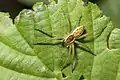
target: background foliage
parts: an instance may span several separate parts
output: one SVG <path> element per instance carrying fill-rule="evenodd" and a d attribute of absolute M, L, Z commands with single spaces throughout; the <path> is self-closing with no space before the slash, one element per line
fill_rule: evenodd
<path fill-rule="evenodd" d="M 84 1 L 83 3 L 82 0 L 69 0 L 71 1 L 63 0 L 59 0 L 57 5 L 55 2 L 52 2 L 47 6 L 41 3 L 38 3 L 33 6 L 33 10 L 34 11 L 25 9 L 22 11 L 20 13 L 15 19 L 14 25 L 12 21 L 9 17 L 9 13 L 0 13 L 0 74 L 0 79 L 3 80 L 13 80 L 17 79 L 28 80 L 81 80 L 85 78 L 85 80 L 119 80 L 119 68 L 120 56 L 119 51 L 120 53 L 120 30 L 119 28 L 115 28 L 112 23 L 110 18 L 105 16 L 102 12 L 96 5 L 92 3 L 88 3 L 88 5 L 84 5 Z M 64 35 L 69 33 L 69 28 L 73 29 L 78 26 L 74 26 L 78 21 L 80 17 L 81 15 L 82 17 L 80 24 L 85 26 L 85 30 L 89 35 L 82 40 L 83 44 L 79 43 L 78 45 L 83 48 L 76 48 L 77 50 L 78 64 L 74 71 L 72 72 L 71 64 L 70 64 L 72 59 L 68 52 L 66 47 L 62 47 L 61 45 L 38 45 L 34 46 L 34 43 L 42 42 L 40 43 L 47 42 L 47 43 L 51 42 L 53 43 L 57 41 L 39 32 L 34 30 L 35 29 L 39 29 L 44 31 L 57 37 L 63 37 Z M 94 56 L 86 53 L 90 53 L 90 50 L 98 56 Z M 70 19 L 71 24 L 69 23 L 68 19 Z"/>

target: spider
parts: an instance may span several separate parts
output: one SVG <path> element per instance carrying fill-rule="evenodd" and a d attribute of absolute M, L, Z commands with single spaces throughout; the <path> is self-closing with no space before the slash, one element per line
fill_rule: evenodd
<path fill-rule="evenodd" d="M 74 70 L 77 63 L 75 53 L 76 55 L 75 47 L 82 48 L 81 47 L 77 45 L 75 46 L 75 44 L 79 44 L 79 40 L 85 37 L 86 35 L 87 37 L 87 34 L 83 34 L 84 30 L 84 26 L 80 26 L 76 28 L 71 32 L 71 33 L 66 36 L 67 37 L 57 39 L 57 40 L 61 40 L 55 43 L 38 43 L 34 45 L 54 45 L 63 44 L 61 45 L 66 44 L 69 49 L 69 53 L 72 54 L 72 61 L 73 59 L 72 66 L 73 71 Z M 52 36 L 40 30 L 36 29 L 34 29 L 48 36 L 51 36 L 52 38 Z M 90 51 L 86 49 L 83 50 L 85 50 L 95 56 L 95 54 L 94 54 Z"/>
<path fill-rule="evenodd" d="M 79 45 L 76 44 L 79 44 L 80 41 L 79 40 L 87 36 L 87 33 L 84 34 L 85 30 L 84 26 L 81 25 L 81 26 L 76 27 L 73 31 L 63 38 L 56 38 L 58 39 L 55 38 L 51 35 L 41 30 L 37 29 L 35 29 L 35 30 L 40 32 L 56 40 L 58 40 L 58 42 L 54 43 L 37 43 L 34 45 L 55 45 L 62 44 L 64 47 L 64 44 L 67 45 L 68 50 L 69 48 L 69 53 L 72 54 L 72 61 L 73 59 L 72 66 L 72 70 L 74 70 L 77 63 L 77 60 L 75 54 L 76 56 L 76 51 L 75 47 L 80 48 L 81 48 Z M 82 48 L 82 49 L 92 54 L 92 55 L 96 55 L 94 53 L 89 50 Z M 77 23 L 80 23 L 80 19 L 82 18 L 79 18 L 79 22 Z M 70 20 L 68 18 L 68 20 L 70 24 Z M 70 25 L 71 27 L 71 24 Z"/>

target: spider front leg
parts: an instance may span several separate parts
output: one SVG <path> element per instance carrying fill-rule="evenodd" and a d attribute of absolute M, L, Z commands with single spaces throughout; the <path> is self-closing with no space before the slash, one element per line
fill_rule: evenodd
<path fill-rule="evenodd" d="M 36 43 L 33 45 L 56 45 L 63 44 L 63 38 L 56 38 L 50 34 L 47 33 L 41 30 L 37 29 L 34 30 L 38 31 L 46 36 L 50 37 L 50 41 L 51 40 L 53 41 L 49 43 L 47 42 Z"/>
<path fill-rule="evenodd" d="M 63 42 L 56 42 L 54 43 L 37 43 L 33 45 L 58 45 L 62 43 Z"/>
<path fill-rule="evenodd" d="M 61 39 L 59 38 L 60 39 L 52 38 L 51 39 L 52 42 L 40 42 L 33 45 L 61 45 L 62 44 L 63 46 L 64 43 L 62 37 Z"/>

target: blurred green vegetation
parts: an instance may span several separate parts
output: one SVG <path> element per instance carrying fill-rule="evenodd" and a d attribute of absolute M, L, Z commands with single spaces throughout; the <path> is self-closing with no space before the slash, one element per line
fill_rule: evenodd
<path fill-rule="evenodd" d="M 39 1 L 41 1 L 45 3 L 46 4 L 48 4 L 48 0 L 0 0 L 0 11 L 5 12 L 9 12 L 11 14 L 12 18 L 13 18 L 18 15 L 18 14 L 22 9 L 26 8 L 29 9 L 27 8 L 31 9 L 33 5 L 34 4 Z M 120 21 L 119 23 L 120 19 L 120 14 L 119 16 L 120 12 L 120 0 L 90 0 L 92 2 L 98 5 L 104 13 L 105 15 L 110 16 L 115 26 L 116 27 L 120 27 L 119 24 L 120 26 Z M 89 0 L 87 0 L 85 0 L 87 1 Z"/>
<path fill-rule="evenodd" d="M 20 2 L 28 6 L 33 6 L 33 4 L 35 4 L 37 2 L 43 2 L 47 4 L 48 4 L 48 0 L 17 0 Z"/>
<path fill-rule="evenodd" d="M 119 24 L 120 26 L 120 21 L 119 23 L 120 19 L 120 14 L 119 16 L 120 12 L 120 0 L 94 0 L 96 1 L 92 1 L 94 2 L 99 6 L 104 13 L 105 15 L 110 16 L 115 26 L 115 27 L 120 28 Z"/>
<path fill-rule="evenodd" d="M 97 4 L 101 9 L 104 13 L 105 15 L 110 16 L 115 26 L 116 27 L 120 27 L 119 24 L 120 26 L 120 21 L 119 23 L 120 19 L 120 14 L 119 16 L 120 12 L 120 0 L 90 0 L 92 2 Z M 37 1 L 43 1 L 44 3 L 48 3 L 48 0 L 18 0 L 21 2 L 26 4 L 27 5 L 31 5 L 31 6 Z M 89 0 L 86 0 L 87 1 Z M 85 1 L 85 0 L 84 0 L 84 1 Z"/>

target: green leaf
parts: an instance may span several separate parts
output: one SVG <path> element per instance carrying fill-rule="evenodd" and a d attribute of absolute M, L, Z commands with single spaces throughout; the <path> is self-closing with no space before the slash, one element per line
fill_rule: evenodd
<path fill-rule="evenodd" d="M 16 17 L 14 25 L 12 21 L 9 17 L 9 13 L 0 13 L 0 75 L 0 80 L 14 80 L 18 79 L 27 80 L 113 80 L 117 79 L 119 80 L 119 64 L 120 40 L 119 35 L 120 33 L 120 29 L 114 27 L 110 18 L 106 17 L 102 12 L 95 4 L 88 2 L 88 4 L 83 4 L 85 3 L 81 0 L 58 0 L 58 3 L 54 2 L 54 0 L 50 0 L 52 1 L 47 5 L 46 5 L 42 3 L 37 3 L 33 6 L 33 10 L 29 10 L 25 9 L 22 12 L 21 10 L 20 14 Z M 80 26 L 81 25 L 85 26 L 85 31 L 88 35 L 80 40 L 79 41 L 75 47 L 75 59 L 73 59 L 73 55 L 70 54 L 70 49 L 62 42 L 58 40 L 58 38 L 62 38 L 63 39 L 73 31 L 76 27 Z M 75 66 L 74 70 L 73 68 L 73 63 Z M 92 55 L 92 54 L 96 54 L 97 56 Z"/>
<path fill-rule="evenodd" d="M 101 49 L 97 52 L 99 52 L 99 55 L 94 58 L 94 62 L 92 71 L 92 75 L 91 79 L 94 80 L 116 80 L 114 79 L 118 80 L 120 79 L 119 74 L 119 68 L 120 56 L 119 51 L 120 53 L 120 37 L 119 39 L 120 31 L 119 33 L 120 29 L 116 28 L 112 30 L 112 25 L 111 23 L 107 25 L 109 26 L 105 29 L 101 35 L 106 36 L 106 38 L 104 37 L 102 37 L 96 40 L 101 40 L 101 41 L 94 43 L 97 44 L 102 44 L 102 46 L 101 47 L 105 46 L 103 47 L 105 48 L 98 48 Z M 110 32 L 109 34 L 107 33 Z M 106 41 L 107 39 L 107 43 Z M 105 45 L 106 43 L 106 47 Z M 96 46 L 97 48 L 97 45 Z"/>
<path fill-rule="evenodd" d="M 9 20 L 9 15 L 6 13 L 0 13 L 0 20 L 1 18 L 0 25 L 1 25 L 0 28 L 1 32 L 0 30 L 0 63 L 1 67 L 3 67 L 9 70 L 13 70 L 19 75 L 18 73 L 23 73 L 28 75 L 32 75 L 38 77 L 46 76 L 47 77 L 54 77 L 52 73 L 43 63 L 37 56 L 33 49 L 33 48 L 30 47 L 30 46 L 25 39 L 20 33 L 15 26 L 15 25 L 12 24 L 12 20 L 10 18 Z M 6 78 L 5 80 L 7 80 Z M 12 73 L 11 74 L 12 76 Z"/>

